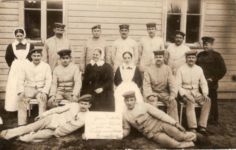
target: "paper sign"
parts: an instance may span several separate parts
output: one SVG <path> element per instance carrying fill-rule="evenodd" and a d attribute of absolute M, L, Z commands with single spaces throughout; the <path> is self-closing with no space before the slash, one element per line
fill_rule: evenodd
<path fill-rule="evenodd" d="M 90 112 L 86 115 L 85 126 L 85 138 L 88 139 L 121 139 L 123 136 L 122 121 L 122 117 L 121 113 L 107 112 Z"/>

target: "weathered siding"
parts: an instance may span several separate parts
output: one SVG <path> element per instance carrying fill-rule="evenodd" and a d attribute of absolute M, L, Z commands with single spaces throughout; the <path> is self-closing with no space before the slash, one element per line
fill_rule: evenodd
<path fill-rule="evenodd" d="M 4 99 L 6 82 L 8 75 L 8 67 L 6 63 L 5 62 L 5 57 L 4 59 L 6 47 L 9 43 L 13 41 L 13 29 L 19 26 L 19 3 L 17 2 L 0 2 L 0 99 Z"/>
<path fill-rule="evenodd" d="M 220 98 L 232 99 L 236 99 L 236 82 L 232 82 L 232 75 L 236 75 L 236 43 L 235 38 L 236 40 L 236 1 L 234 0 L 205 0 L 205 6 L 204 10 L 205 16 L 203 27 L 203 35 L 207 35 L 212 36 L 216 38 L 214 47 L 217 51 L 221 53 L 224 59 L 227 66 L 227 73 L 225 77 L 221 80 L 219 90 L 220 94 L 219 95 Z"/>

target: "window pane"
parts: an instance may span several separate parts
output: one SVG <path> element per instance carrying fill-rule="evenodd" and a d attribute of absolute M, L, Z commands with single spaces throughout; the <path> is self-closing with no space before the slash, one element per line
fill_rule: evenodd
<path fill-rule="evenodd" d="M 167 22 L 167 30 L 166 34 L 167 32 L 166 40 L 170 42 L 173 42 L 174 40 L 174 35 L 176 30 L 180 30 L 180 24 L 181 16 L 179 15 L 168 15 Z"/>
<path fill-rule="evenodd" d="M 187 18 L 186 36 L 186 42 L 189 43 L 193 43 L 198 41 L 199 39 L 200 23 L 200 16 L 198 16 L 188 15 Z"/>
<path fill-rule="evenodd" d="M 62 11 L 47 11 L 47 38 L 48 38 L 54 35 L 53 30 L 53 26 L 55 22 L 62 22 Z"/>
<path fill-rule="evenodd" d="M 25 10 L 25 28 L 27 36 L 27 38 L 36 39 L 40 39 L 41 27 L 40 28 L 41 23 L 41 19 L 40 15 L 41 15 L 40 11 L 30 10 Z"/>
<path fill-rule="evenodd" d="M 25 0 L 25 4 L 24 2 L 25 8 L 41 8 L 41 1 L 39 0 Z"/>
<path fill-rule="evenodd" d="M 47 4 L 47 8 L 50 9 L 62 9 L 62 2 L 63 1 L 59 0 L 54 1 L 56 0 L 52 1 L 48 1 Z"/>
<path fill-rule="evenodd" d="M 186 12 L 191 13 L 200 14 L 200 8 L 201 0 L 188 0 L 188 11 Z"/>
<path fill-rule="evenodd" d="M 168 6 L 168 13 L 180 13 L 183 11 L 181 11 L 184 6 L 184 0 L 169 0 L 168 3 L 169 1 Z"/>

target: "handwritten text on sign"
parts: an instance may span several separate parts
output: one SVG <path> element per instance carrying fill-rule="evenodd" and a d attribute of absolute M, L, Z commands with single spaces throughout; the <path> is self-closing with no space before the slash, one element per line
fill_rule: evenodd
<path fill-rule="evenodd" d="M 102 112 L 89 112 L 86 117 L 85 124 L 85 135 L 86 139 L 121 139 L 123 135 L 122 122 L 122 116 L 120 113 Z"/>

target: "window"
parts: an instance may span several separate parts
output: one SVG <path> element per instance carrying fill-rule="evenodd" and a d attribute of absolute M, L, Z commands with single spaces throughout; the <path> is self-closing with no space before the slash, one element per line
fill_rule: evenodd
<path fill-rule="evenodd" d="M 33 40 L 37 40 L 44 39 L 51 37 L 53 34 L 53 28 L 54 22 L 62 22 L 63 14 L 63 7 L 62 0 L 43 0 L 45 1 L 37 0 L 25 0 L 24 3 L 24 16 L 25 16 L 24 20 L 25 30 L 26 30 L 27 38 L 29 38 Z"/>
<path fill-rule="evenodd" d="M 200 27 L 201 11 L 201 0 L 168 0 L 167 7 L 167 14 L 166 37 L 166 41 L 173 42 L 174 38 L 174 34 L 176 30 L 180 30 L 186 33 L 186 43 L 194 43 L 199 41 L 200 31 Z"/>

